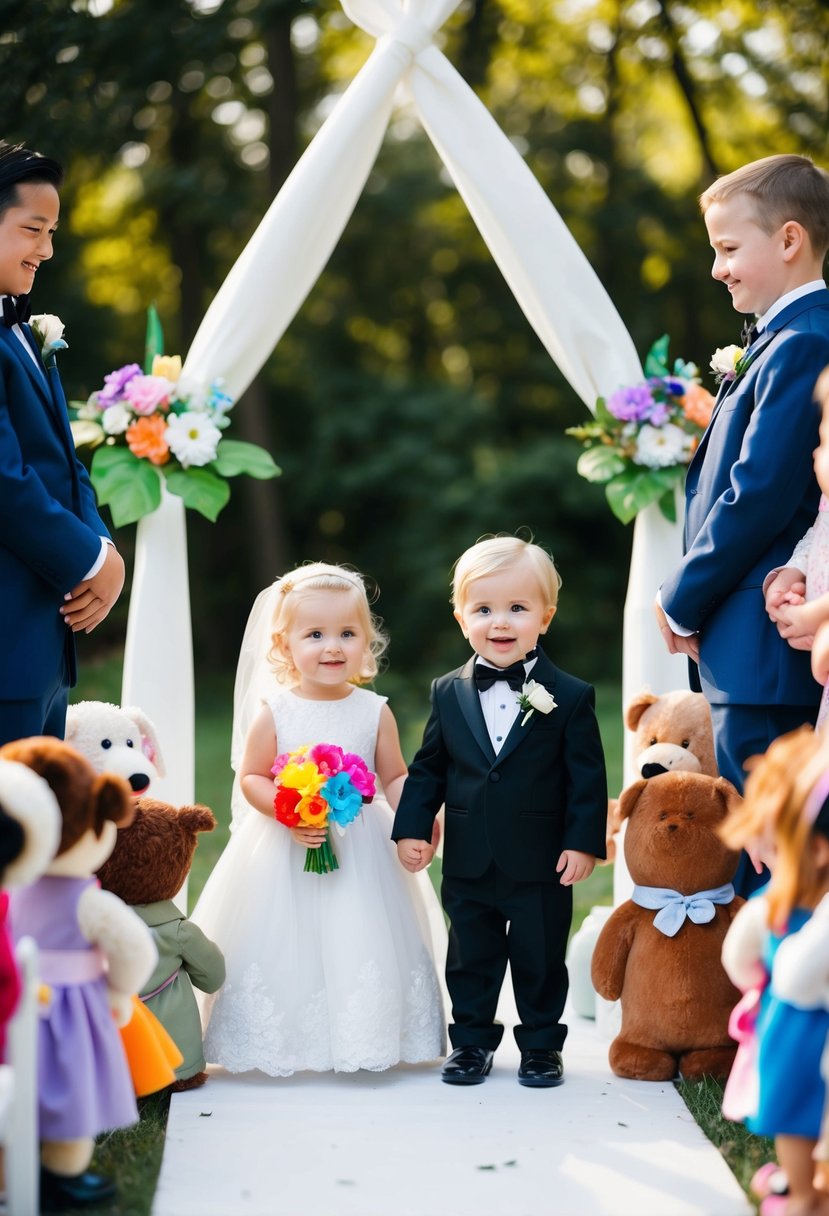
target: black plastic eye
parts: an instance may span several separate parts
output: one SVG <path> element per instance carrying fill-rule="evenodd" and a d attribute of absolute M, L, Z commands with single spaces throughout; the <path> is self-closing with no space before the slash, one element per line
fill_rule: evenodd
<path fill-rule="evenodd" d="M 690 739 L 683 739 L 680 746 L 687 750 L 690 746 Z"/>
<path fill-rule="evenodd" d="M 127 739 L 126 742 L 126 746 L 130 748 L 134 748 L 134 743 L 132 739 Z"/>
<path fill-rule="evenodd" d="M 658 740 L 656 737 L 652 737 L 649 742 L 648 746 L 653 746 L 657 744 Z"/>
<path fill-rule="evenodd" d="M 101 741 L 101 746 L 104 750 L 108 750 L 112 747 L 112 743 L 110 739 L 106 738 Z"/>

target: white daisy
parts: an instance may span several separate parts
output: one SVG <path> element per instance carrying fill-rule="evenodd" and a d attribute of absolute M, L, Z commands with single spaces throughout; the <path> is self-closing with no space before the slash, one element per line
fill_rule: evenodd
<path fill-rule="evenodd" d="M 123 434 L 134 419 L 134 415 L 130 409 L 121 403 L 114 403 L 100 414 L 96 412 L 94 416 L 100 423 L 107 434 L 113 436 Z M 79 411 L 79 417 L 85 416 L 82 411 Z"/>
<path fill-rule="evenodd" d="M 205 465 L 215 458 L 218 444 L 222 436 L 220 431 L 204 413 L 188 411 L 178 415 L 170 415 L 165 433 L 165 438 L 173 455 L 177 458 L 183 468 Z"/>
<path fill-rule="evenodd" d="M 687 459 L 685 440 L 685 434 L 682 429 L 670 423 L 658 428 L 646 424 L 641 427 L 633 462 L 652 468 L 666 467 L 679 463 L 684 463 Z"/>

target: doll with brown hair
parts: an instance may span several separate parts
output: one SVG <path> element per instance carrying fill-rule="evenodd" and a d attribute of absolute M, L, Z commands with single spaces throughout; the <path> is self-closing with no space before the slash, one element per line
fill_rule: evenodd
<path fill-rule="evenodd" d="M 754 1103 L 743 1121 L 753 1133 L 774 1137 L 779 1163 L 788 1181 L 788 1194 L 767 1194 L 760 1207 L 762 1216 L 828 1216 L 829 1197 L 814 1187 L 812 1154 L 820 1131 L 826 1091 L 820 1065 L 829 1026 L 829 1012 L 823 1000 L 795 1003 L 784 998 L 775 983 L 777 951 L 808 922 L 829 887 L 829 742 L 806 727 L 778 738 L 752 768 L 746 787 L 744 805 L 730 815 L 719 832 L 730 847 L 743 847 L 770 866 L 772 880 L 739 911 L 723 944 L 723 964 L 732 981 L 744 991 L 754 987 L 761 990 L 756 1022 L 757 1070 Z"/>

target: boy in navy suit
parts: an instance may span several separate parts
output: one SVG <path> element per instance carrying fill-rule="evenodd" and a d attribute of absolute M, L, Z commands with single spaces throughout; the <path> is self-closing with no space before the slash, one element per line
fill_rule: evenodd
<path fill-rule="evenodd" d="M 44 364 L 36 338 L 26 321 L 29 294 L 40 265 L 52 256 L 52 242 L 58 221 L 62 169 L 56 162 L 25 148 L 0 142 L 0 503 L 0 744 L 24 736 L 48 734 L 63 738 L 68 689 L 76 680 L 74 632 L 88 632 L 103 620 L 117 599 L 124 581 L 124 566 L 97 511 L 94 494 L 84 469 L 76 457 L 63 393 L 53 357 Z"/>
<path fill-rule="evenodd" d="M 685 653 L 692 659 L 692 683 L 703 691 L 711 706 L 719 772 L 741 790 L 747 757 L 764 752 L 775 737 L 815 718 L 821 691 L 811 673 L 808 652 L 790 647 L 766 614 L 763 583 L 770 571 L 782 566 L 815 518 L 819 496 L 811 455 L 818 441 L 819 414 L 812 397 L 819 372 L 829 361 L 829 293 L 821 275 L 829 240 L 829 174 L 801 155 L 778 155 L 756 161 L 712 183 L 700 200 L 714 256 L 712 276 L 727 287 L 736 311 L 754 316 L 736 373 L 722 383 L 711 422 L 690 465 L 686 483 L 685 554 L 679 566 L 662 585 L 655 611 L 670 653 Z M 744 858 L 735 886 L 746 895 L 760 882 Z"/>
<path fill-rule="evenodd" d="M 560 1022 L 568 987 L 565 954 L 572 913 L 572 884 L 589 877 L 597 857 L 604 857 L 607 796 L 605 765 L 591 686 L 556 668 L 537 644 L 555 615 L 560 579 L 550 556 L 537 545 L 503 535 L 477 543 L 457 560 L 453 582 L 454 615 L 477 657 L 432 683 L 432 713 L 405 783 L 392 830 L 402 864 L 415 873 L 433 858 L 432 829 L 437 810 L 446 804 L 442 899 L 450 924 L 446 977 L 453 1008 L 449 1035 L 454 1049 L 442 1067 L 442 1079 L 449 1084 L 476 1084 L 485 1080 L 504 1029 L 494 1020 L 501 986 L 509 961 L 520 1023 L 514 1030 L 522 1061 L 517 1078 L 523 1086 L 550 1087 L 563 1080 L 561 1051 L 568 1028 Z"/>

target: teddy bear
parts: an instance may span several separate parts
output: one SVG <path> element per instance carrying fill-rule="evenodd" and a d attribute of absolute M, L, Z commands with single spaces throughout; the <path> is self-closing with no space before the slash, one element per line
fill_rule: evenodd
<path fill-rule="evenodd" d="M 180 911 L 173 900 L 189 872 L 199 833 L 213 830 L 217 824 L 211 809 L 201 805 L 177 807 L 148 797 L 137 800 L 133 822 L 119 831 L 114 851 L 97 874 L 104 889 L 115 893 L 137 913 L 152 932 L 158 951 L 158 964 L 139 994 L 169 1033 L 183 1054 L 183 1062 L 176 1070 L 175 1090 L 192 1089 L 206 1081 L 200 1017 L 193 985 L 207 993 L 214 993 L 225 980 L 225 963 L 220 949 Z"/>
<path fill-rule="evenodd" d="M 116 773 L 127 780 L 135 796 L 147 795 L 153 778 L 165 776 L 165 768 L 155 728 L 143 711 L 135 707 L 122 707 L 102 701 L 83 701 L 68 707 L 66 722 L 65 741 L 86 757 L 98 772 Z"/>
<path fill-rule="evenodd" d="M 631 758 L 634 769 L 642 778 L 649 778 L 667 771 L 691 771 L 715 777 L 719 775 L 716 759 L 710 708 L 703 694 L 680 690 L 659 695 L 643 689 L 626 707 L 624 717 L 625 727 L 635 735 L 631 743 Z M 617 798 L 608 801 L 607 862 L 614 860 L 616 853 L 616 838 L 622 823 Z"/>
<path fill-rule="evenodd" d="M 130 785 L 119 775 L 99 774 L 76 750 L 55 738 L 35 737 L 6 744 L 0 750 L 0 759 L 22 763 L 48 783 L 60 809 L 60 836 L 54 857 L 37 882 L 11 892 L 10 921 L 14 940 L 30 935 L 38 945 L 41 980 L 49 987 L 49 1004 L 41 1012 L 38 1028 L 39 1083 L 38 1120 L 41 1145 L 41 1209 L 56 1210 L 111 1202 L 116 1192 L 112 1180 L 88 1170 L 97 1133 L 135 1123 L 138 1116 L 128 1065 L 117 1027 L 131 1018 L 133 994 L 143 985 L 156 963 L 156 950 L 149 930 L 125 904 L 110 892 L 102 891 L 94 875 L 114 847 L 118 826 L 128 823 L 135 807 Z"/>
<path fill-rule="evenodd" d="M 9 888 L 28 885 L 43 873 L 57 850 L 60 833 L 60 811 L 53 793 L 45 781 L 24 765 L 8 760 L 0 760 L 0 888 Z M 0 1064 L 5 1060 L 6 1028 L 16 1008 L 20 994 L 20 982 L 8 925 L 9 896 L 7 890 L 0 889 Z"/>
<path fill-rule="evenodd" d="M 642 1080 L 664 1081 L 676 1077 L 727 1076 L 737 1048 L 728 1033 L 729 1016 L 740 995 L 726 975 L 720 960 L 724 936 L 743 900 L 735 896 L 732 882 L 740 856 L 720 841 L 715 829 L 741 797 L 727 780 L 689 771 L 673 771 L 635 782 L 621 793 L 620 814 L 626 822 L 625 857 L 634 885 L 633 897 L 616 908 L 600 933 L 592 957 L 591 974 L 596 993 L 608 1000 L 621 1000 L 621 1029 L 609 1048 L 609 1064 L 616 1075 Z"/>

